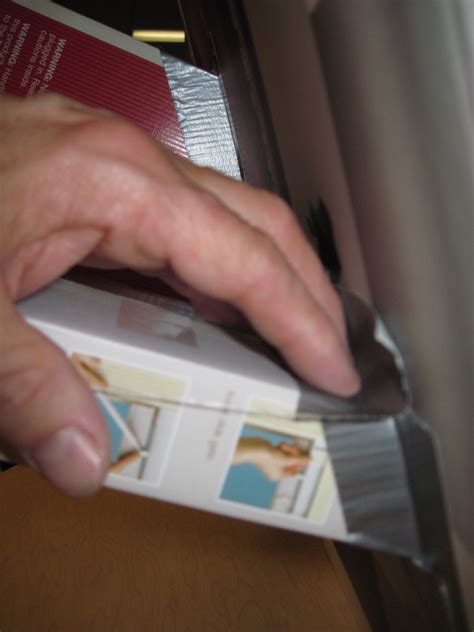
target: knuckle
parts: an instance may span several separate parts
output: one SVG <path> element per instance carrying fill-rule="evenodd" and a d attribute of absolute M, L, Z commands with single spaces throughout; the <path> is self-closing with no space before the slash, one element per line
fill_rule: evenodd
<path fill-rule="evenodd" d="M 230 240 L 232 236 L 226 228 L 226 214 L 222 205 L 216 197 L 207 191 L 189 185 L 185 183 L 176 185 L 172 189 L 174 205 L 180 212 L 168 213 L 168 219 L 173 228 L 168 231 L 168 249 L 183 261 L 185 253 L 197 261 L 202 259 L 207 260 L 208 254 L 216 250 L 216 242 L 217 236 L 227 234 Z"/>
<path fill-rule="evenodd" d="M 114 116 L 107 117 L 92 111 L 66 128 L 60 136 L 59 150 L 66 149 L 72 153 L 77 152 L 81 157 L 84 152 L 98 156 L 110 155 L 115 156 L 121 156 L 125 151 L 129 156 L 138 155 L 150 150 L 150 141 L 143 131 L 126 121 Z"/>
<path fill-rule="evenodd" d="M 132 142 L 143 141 L 143 132 L 138 128 L 127 121 L 118 117 L 114 117 L 106 118 L 98 114 L 94 113 L 90 124 L 94 134 L 104 137 L 113 139 L 120 137 Z"/>
<path fill-rule="evenodd" d="M 278 243 L 284 243 L 293 238 L 295 234 L 300 230 L 298 221 L 295 214 L 288 204 L 283 199 L 271 192 L 260 190 L 258 192 L 260 205 L 264 213 L 265 225 L 266 229 Z"/>
<path fill-rule="evenodd" d="M 226 214 L 222 204 L 213 194 L 203 189 L 196 188 L 186 183 L 177 185 L 172 189 L 177 202 L 182 212 L 179 216 L 173 219 L 180 227 L 178 234 L 180 239 L 185 241 L 186 233 L 190 239 L 197 240 L 213 236 L 213 230 L 221 230 Z"/>
<path fill-rule="evenodd" d="M 248 245 L 247 271 L 242 290 L 243 295 L 261 295 L 266 294 L 275 290 L 275 286 L 283 283 L 286 279 L 286 275 L 282 274 L 282 258 L 270 237 L 259 231 L 254 231 Z"/>
<path fill-rule="evenodd" d="M 199 212 L 213 215 L 217 214 L 221 215 L 223 211 L 223 204 L 218 200 L 214 194 L 207 190 L 187 185 L 182 187 L 183 194 L 187 196 L 187 200 L 189 207 L 194 209 Z"/>
<path fill-rule="evenodd" d="M 23 101 L 20 105 L 22 108 L 35 111 L 41 108 L 47 111 L 54 111 L 65 107 L 66 104 L 70 103 L 70 99 L 55 92 L 49 92 L 45 93 L 38 93 Z"/>
<path fill-rule="evenodd" d="M 78 138 L 82 144 L 97 146 L 107 146 L 108 143 L 113 142 L 118 138 L 125 138 L 129 140 L 131 126 L 124 121 L 114 118 L 108 119 L 94 113 L 71 126 L 69 133 L 70 138 Z"/>
<path fill-rule="evenodd" d="M 62 189 L 66 192 L 74 191 L 84 184 L 83 192 L 90 192 L 93 183 L 100 183 L 100 175 L 111 178 L 111 167 L 118 184 L 125 186 L 125 177 L 132 178 L 140 172 L 130 157 L 145 155 L 153 151 L 149 140 L 141 130 L 126 122 L 112 117 L 108 118 L 94 113 L 70 124 L 62 126 L 42 154 L 41 162 L 37 161 L 32 166 L 46 179 L 57 178 L 60 174 L 66 184 Z"/>
<path fill-rule="evenodd" d="M 279 198 L 275 198 L 273 212 L 274 216 L 272 220 L 274 223 L 276 238 L 280 241 L 291 239 L 299 229 L 298 222 L 293 212 L 288 205 Z"/>

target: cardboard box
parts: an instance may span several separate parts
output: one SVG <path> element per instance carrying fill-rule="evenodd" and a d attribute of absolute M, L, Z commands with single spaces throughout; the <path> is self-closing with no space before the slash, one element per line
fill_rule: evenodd
<path fill-rule="evenodd" d="M 109 293 L 63 280 L 19 305 L 22 314 L 63 349 L 94 391 L 107 423 L 112 444 L 113 460 L 106 485 L 118 489 L 287 528 L 345 539 L 347 531 L 321 420 L 316 417 L 295 423 L 300 401 L 300 390 L 297 380 L 265 354 L 238 340 L 238 335 L 200 320 L 187 304 L 156 296 L 153 304 Z"/>
<path fill-rule="evenodd" d="M 393 419 L 385 408 L 403 408 L 404 398 L 393 357 L 373 335 L 368 309 L 351 307 L 350 337 L 364 384 L 360 395 L 348 401 L 309 389 L 290 372 L 272 350 L 252 333 L 218 327 L 201 320 L 187 303 L 118 286 L 111 292 L 63 280 L 18 304 L 23 316 L 62 348 L 94 391 L 110 432 L 113 458 L 106 485 L 113 488 L 283 528 L 415 554 L 419 546 L 410 493 L 403 466 L 403 454 Z M 377 520 L 381 513 L 386 518 L 387 506 L 395 521 Z M 363 340 L 363 353 L 356 352 Z"/>

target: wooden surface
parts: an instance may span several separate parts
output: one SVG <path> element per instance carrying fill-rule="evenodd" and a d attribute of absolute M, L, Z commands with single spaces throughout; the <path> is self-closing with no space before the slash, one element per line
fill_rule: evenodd
<path fill-rule="evenodd" d="M 107 490 L 90 499 L 78 501 L 63 498 L 26 468 L 14 468 L 0 474 L 0 632 L 47 631 L 159 630 L 165 632 L 327 632 L 368 630 L 368 625 L 346 574 L 331 544 L 315 538 L 250 524 Z"/>

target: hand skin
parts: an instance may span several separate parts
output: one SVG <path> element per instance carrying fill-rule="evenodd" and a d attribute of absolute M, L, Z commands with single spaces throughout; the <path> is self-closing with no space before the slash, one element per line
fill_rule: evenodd
<path fill-rule="evenodd" d="M 283 442 L 276 446 L 263 438 L 255 437 L 241 437 L 237 446 L 232 463 L 234 465 L 245 464 L 251 464 L 258 468 L 267 479 L 271 481 L 279 481 L 285 478 L 293 476 L 304 470 L 311 460 L 309 456 L 301 451 L 297 446 Z"/>
<path fill-rule="evenodd" d="M 229 305 L 246 317 L 266 340 L 278 348 L 295 371 L 310 384 L 345 397 L 357 392 L 360 381 L 353 367 L 347 346 L 341 305 L 322 268 L 286 205 L 275 196 L 193 165 L 171 153 L 134 126 L 106 112 L 96 110 L 52 94 L 23 99 L 0 97 L 0 345 L 0 447 L 14 458 L 29 464 L 63 492 L 80 497 L 99 488 L 107 470 L 111 452 L 104 423 L 90 390 L 61 351 L 37 331 L 26 324 L 15 309 L 15 302 L 47 285 L 80 261 L 162 275 L 188 295 L 197 309 L 208 318 L 225 312 Z"/>

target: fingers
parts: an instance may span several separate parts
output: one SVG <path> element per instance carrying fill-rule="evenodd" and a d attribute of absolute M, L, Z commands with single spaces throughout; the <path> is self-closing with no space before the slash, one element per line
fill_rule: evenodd
<path fill-rule="evenodd" d="M 204 247 L 199 245 L 189 259 L 189 250 L 173 249 L 170 258 L 171 265 L 183 278 L 206 294 L 233 304 L 244 313 L 264 338 L 280 350 L 293 368 L 311 384 L 340 395 L 350 395 L 358 389 L 359 383 L 346 345 L 326 313 L 312 297 L 305 286 L 268 237 L 245 224 L 232 228 L 232 233 L 222 226 L 222 235 L 214 222 L 214 240 Z M 230 217 L 224 223 L 234 223 L 234 218 Z M 232 234 L 232 239 L 226 242 L 225 235 Z"/>
<path fill-rule="evenodd" d="M 180 279 L 205 295 L 232 304 L 245 314 L 262 336 L 281 351 L 291 366 L 308 382 L 322 389 L 341 395 L 352 395 L 359 387 L 359 381 L 344 339 L 325 310 L 314 298 L 303 281 L 270 237 L 234 214 L 212 195 L 183 185 L 161 196 L 162 206 L 156 216 L 139 208 L 133 210 L 124 225 L 134 225 L 134 230 L 123 234 L 123 227 L 116 224 L 110 227 L 107 240 L 99 254 L 120 259 L 131 267 L 153 268 L 168 265 Z M 156 198 L 157 193 L 151 191 L 147 203 Z"/>
<path fill-rule="evenodd" d="M 36 469 L 48 480 L 62 491 L 70 495 L 79 496 L 90 493 L 99 487 L 105 475 L 109 459 L 109 446 L 107 433 L 100 413 L 90 391 L 77 374 L 61 351 L 23 321 L 10 302 L 5 289 L 0 286 L 0 403 L 0 442 L 14 459 L 23 461 Z"/>
<path fill-rule="evenodd" d="M 173 187 L 188 186 L 189 190 L 209 194 L 230 212 L 236 214 L 248 224 L 268 235 L 305 285 L 313 298 L 327 314 L 342 337 L 346 335 L 342 308 L 337 294 L 329 281 L 320 261 L 305 237 L 294 215 L 285 203 L 275 195 L 226 177 L 212 170 L 199 167 L 167 150 L 152 143 L 137 130 L 118 120 L 109 120 L 93 126 L 92 144 L 100 138 L 102 147 L 113 148 L 115 157 L 125 156 L 140 168 L 141 174 L 150 176 L 159 187 L 147 212 L 153 212 L 160 218 L 167 203 L 173 204 L 175 194 Z M 102 184 L 124 190 L 124 183 L 108 174 Z M 184 230 L 205 230 L 191 219 Z M 79 141 L 89 146 L 90 141 L 82 129 Z M 133 196 L 139 200 L 140 191 Z M 172 210 L 176 213 L 178 208 L 177 204 Z M 192 195 L 188 202 L 193 206 Z M 113 175 L 113 168 L 108 172 Z"/>
<path fill-rule="evenodd" d="M 197 166 L 178 156 L 172 154 L 172 160 L 186 177 L 211 192 L 227 206 L 247 222 L 268 234 L 279 247 L 305 284 L 315 300 L 319 303 L 333 321 L 341 335 L 345 336 L 345 328 L 342 308 L 337 294 L 329 281 L 322 264 L 304 235 L 293 213 L 281 199 L 270 193 L 226 177 L 213 170 Z"/>

